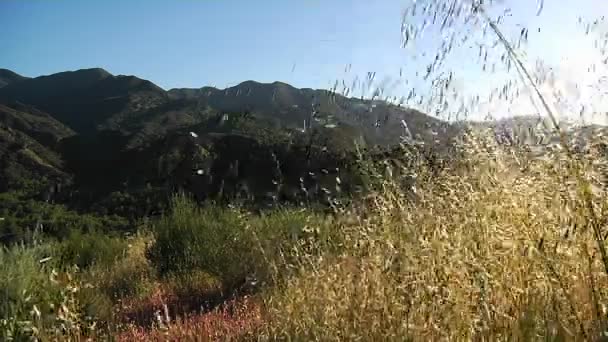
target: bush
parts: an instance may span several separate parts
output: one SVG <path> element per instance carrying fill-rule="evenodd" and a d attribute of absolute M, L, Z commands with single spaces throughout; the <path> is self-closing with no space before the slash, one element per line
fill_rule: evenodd
<path fill-rule="evenodd" d="M 0 243 L 9 244 L 24 242 L 28 243 L 33 240 L 34 230 L 38 234 L 37 238 L 44 237 L 52 237 L 60 239 L 66 239 L 73 230 L 106 232 L 123 231 L 128 227 L 127 221 L 117 216 L 98 216 L 87 214 L 82 214 L 68 209 L 62 205 L 37 201 L 26 197 L 18 193 L 0 193 L 0 215 L 3 219 L 0 223 Z"/>
<path fill-rule="evenodd" d="M 151 261 L 157 268 L 161 275 L 172 273 L 187 273 L 196 270 L 203 270 L 213 276 L 220 278 L 224 284 L 231 285 L 235 284 L 251 270 L 251 264 L 246 255 L 251 246 L 247 244 L 244 234 L 244 225 L 239 213 L 233 210 L 210 205 L 200 208 L 192 201 L 183 195 L 178 195 L 172 199 L 172 210 L 170 214 L 162 218 L 154 227 L 155 241 L 149 252 L 149 257 Z"/>
<path fill-rule="evenodd" d="M 81 268 L 87 268 L 95 264 L 107 267 L 113 265 L 116 260 L 123 257 L 128 245 L 127 241 L 123 238 L 113 236 L 108 233 L 101 233 L 97 231 L 85 232 L 78 230 L 72 230 L 68 238 L 59 244 L 61 263 L 64 265 L 75 265 Z"/>
<path fill-rule="evenodd" d="M 17 333 L 16 331 L 18 322 L 32 319 L 30 312 L 34 305 L 45 311 L 49 309 L 48 303 L 54 302 L 58 293 L 58 289 L 51 285 L 49 279 L 50 275 L 38 261 L 47 256 L 44 248 L 28 249 L 21 247 L 15 247 L 10 249 L 0 249 L 0 316 L 3 325 L 0 333 L 4 340 L 8 335 Z"/>
<path fill-rule="evenodd" d="M 284 209 L 276 210 L 257 216 L 242 213 L 237 210 L 210 205 L 199 207 L 185 196 L 181 195 L 172 199 L 172 211 L 155 225 L 155 241 L 149 252 L 149 257 L 162 276 L 171 273 L 188 273 L 196 270 L 200 270 L 220 279 L 225 286 L 232 288 L 239 285 L 246 277 L 254 274 L 261 280 L 270 280 L 272 262 L 281 256 L 288 256 L 292 251 L 291 246 L 302 241 L 309 235 L 321 238 L 320 229 L 307 231 L 311 219 L 320 220 L 306 211 Z"/>
<path fill-rule="evenodd" d="M 123 253 L 123 256 L 114 261 L 112 264 L 104 263 L 98 263 L 90 269 L 88 276 L 92 281 L 95 280 L 99 290 L 114 301 L 127 297 L 133 297 L 137 298 L 142 297 L 149 293 L 155 276 L 154 270 L 146 256 L 146 251 L 151 241 L 151 237 L 147 234 L 140 233 L 134 237 L 125 240 L 126 248 Z"/>
<path fill-rule="evenodd" d="M 89 323 L 94 319 L 85 317 L 78 297 L 83 285 L 74 278 L 72 272 L 56 271 L 50 267 L 54 264 L 51 252 L 55 246 L 48 244 L 29 248 L 21 246 L 16 246 L 9 249 L 0 249 L 0 339 L 4 341 L 17 340 L 63 340 L 77 338 L 94 334 Z"/>

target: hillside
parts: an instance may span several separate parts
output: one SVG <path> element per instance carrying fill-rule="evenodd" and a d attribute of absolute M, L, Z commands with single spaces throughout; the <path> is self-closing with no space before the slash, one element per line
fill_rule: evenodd
<path fill-rule="evenodd" d="M 18 133 L 4 134 L 4 150 L 20 141 L 31 141 L 37 152 L 12 161 L 21 170 L 36 169 L 21 173 L 27 178 L 44 170 L 40 165 L 52 166 L 53 174 L 76 180 L 73 191 L 89 193 L 88 198 L 95 198 L 113 191 L 128 189 L 132 190 L 152 185 L 165 189 L 186 187 L 204 197 L 226 193 L 225 188 L 219 188 L 226 167 L 237 165 L 241 170 L 232 187 L 255 189 L 254 201 L 272 191 L 272 164 L 267 161 L 260 163 L 250 158 L 263 150 L 261 159 L 279 158 L 290 184 L 287 188 L 299 188 L 300 178 L 324 169 L 322 159 L 333 158 L 333 163 L 347 165 L 355 159 L 355 146 L 389 146 L 398 144 L 404 132 L 402 121 L 406 123 L 412 136 L 429 142 L 446 141 L 457 132 L 448 124 L 419 112 L 402 108 L 383 102 L 349 98 L 324 90 L 298 89 L 281 82 L 267 84 L 250 81 L 222 90 L 210 87 L 164 90 L 151 82 L 134 76 L 114 75 L 100 68 L 64 72 L 33 78 L 24 78 L 4 70 L 5 87 L 0 88 L 0 118 L 5 130 Z M 208 166 L 208 178 L 198 176 L 192 167 L 193 159 Z M 269 168 L 260 174 L 264 179 L 248 176 L 247 171 L 261 168 Z M 204 161 L 197 154 L 199 149 L 207 151 Z M 190 132 L 196 132 L 198 139 L 189 140 Z M 325 152 L 314 154 L 312 146 Z"/>
<path fill-rule="evenodd" d="M 0 104 L 0 158 L 3 166 L 0 171 L 0 190 L 5 191 L 10 188 L 16 187 L 20 188 L 27 187 L 28 184 L 41 182 L 46 179 L 55 182 L 62 180 L 67 182 L 69 178 L 64 169 L 62 157 L 55 149 L 61 140 L 74 135 L 74 132 L 57 121 L 49 115 L 34 108 L 14 103 L 12 107 Z"/>
<path fill-rule="evenodd" d="M 223 90 L 207 87 L 196 89 L 173 89 L 166 92 L 151 82 L 132 76 L 115 76 L 102 69 L 82 69 L 8 83 L 0 91 L 0 102 L 17 101 L 50 113 L 53 117 L 80 134 L 92 134 L 97 131 L 108 129 L 121 131 L 127 134 L 162 135 L 168 130 L 198 123 L 208 114 L 213 112 L 248 113 L 273 121 L 278 127 L 300 128 L 344 123 L 358 128 L 359 133 L 370 143 L 384 145 L 398 143 L 403 131 L 401 120 L 405 121 L 413 135 L 420 134 L 423 139 L 433 139 L 431 131 L 445 130 L 445 125 L 440 121 L 417 111 L 404 109 L 382 102 L 348 98 L 324 90 L 298 89 L 281 82 L 266 84 L 250 81 Z"/>
<path fill-rule="evenodd" d="M 432 131 L 442 131 L 446 137 L 449 125 L 437 119 L 412 109 L 403 108 L 380 101 L 365 100 L 345 97 L 327 90 L 299 89 L 281 82 L 267 83 L 260 83 L 253 81 L 247 81 L 235 86 L 221 90 L 216 88 L 208 87 L 197 89 L 171 89 L 168 93 L 172 99 L 190 100 L 224 112 L 247 112 L 270 119 L 281 125 L 293 128 L 302 128 L 314 125 L 329 126 L 338 123 L 344 123 L 358 128 L 360 134 L 371 144 L 389 145 L 399 143 L 399 137 L 404 133 L 401 120 L 405 121 L 413 135 L 420 134 L 423 139 L 433 141 Z"/>
<path fill-rule="evenodd" d="M 98 130 L 101 126 L 119 122 L 126 115 L 131 115 L 162 104 L 166 99 L 165 91 L 150 82 L 131 76 L 114 76 L 102 69 L 85 69 L 76 71 L 59 73 L 51 75 L 38 77 L 10 84 L 0 89 L 0 101 L 16 101 L 33 106 L 50 114 L 56 119 L 80 134 L 91 134 Z"/>
<path fill-rule="evenodd" d="M 148 186 L 158 187 L 167 191 L 184 187 L 204 198 L 226 192 L 219 187 L 228 164 L 242 169 L 232 187 L 256 189 L 251 197 L 256 201 L 272 192 L 274 166 L 266 161 L 261 164 L 251 159 L 257 148 L 263 149 L 266 158 L 274 155 L 288 174 L 289 189 L 299 187 L 300 178 L 305 179 L 309 173 L 319 173 L 323 167 L 315 165 L 328 156 L 334 159 L 332 163 L 351 164 L 356 157 L 355 146 L 390 151 L 405 135 L 426 143 L 427 147 L 436 151 L 449 151 L 450 141 L 467 127 L 493 128 L 498 139 L 505 144 L 515 142 L 541 146 L 557 139 L 535 129 L 536 121 L 526 117 L 490 123 L 447 123 L 420 112 L 384 102 L 345 97 L 326 90 L 299 89 L 283 82 L 261 83 L 249 80 L 224 90 L 210 87 L 163 90 L 151 82 L 134 76 L 114 75 L 100 68 L 71 71 L 33 78 L 25 78 L 7 70 L 0 70 L 5 86 L 0 89 L 0 122 L 3 132 L 2 149 L 5 161 L 14 171 L 3 173 L 2 182 L 6 187 L 22 174 L 24 178 L 34 177 L 40 180 L 62 178 L 76 181 L 73 191 L 88 194 L 89 201 L 114 191 L 133 191 Z M 247 171 L 261 168 L 262 179 L 248 176 Z M 197 164 L 206 165 L 206 177 L 198 176 Z M 573 137 L 580 137 L 585 130 L 576 129 L 568 134 Z M 312 146 L 317 146 L 322 153 L 314 155 Z M 25 145 L 30 146 L 26 152 L 15 153 L 7 151 L 22 151 Z M 191 133 L 198 137 L 192 140 Z"/>
<path fill-rule="evenodd" d="M 27 77 L 22 76 L 10 70 L 0 68 L 0 88 L 4 87 L 10 84 L 18 82 L 27 79 Z"/>

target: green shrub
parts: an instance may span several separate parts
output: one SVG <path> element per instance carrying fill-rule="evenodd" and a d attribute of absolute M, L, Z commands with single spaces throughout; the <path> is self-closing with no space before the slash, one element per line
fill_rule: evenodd
<path fill-rule="evenodd" d="M 29 198 L 19 193 L 0 193 L 0 215 L 3 219 L 0 223 L 0 243 L 9 244 L 23 242 L 29 243 L 32 239 L 34 230 L 41 236 L 52 237 L 63 239 L 67 238 L 73 230 L 109 232 L 118 231 L 125 231 L 129 226 L 126 219 L 116 216 L 99 216 L 88 214 L 83 214 L 68 209 L 62 205 L 43 202 Z"/>
<path fill-rule="evenodd" d="M 72 230 L 67 239 L 61 242 L 59 246 L 62 265 L 75 265 L 81 268 L 87 268 L 94 264 L 99 264 L 105 266 L 111 266 L 119 258 L 123 256 L 128 244 L 124 238 L 116 237 L 106 233 L 102 233 L 97 231 L 85 232 L 78 230 Z"/>
<path fill-rule="evenodd" d="M 149 252 L 149 258 L 163 276 L 169 273 L 185 273 L 197 270 L 203 270 L 213 276 L 217 276 L 226 284 L 233 284 L 251 270 L 251 264 L 246 257 L 248 246 L 244 237 L 244 224 L 236 211 L 215 206 L 199 207 L 185 196 L 181 195 L 172 198 L 172 212 L 160 220 L 155 227 L 155 241 Z"/>
<path fill-rule="evenodd" d="M 5 320 L 15 319 L 14 320 L 30 318 L 29 313 L 33 305 L 43 306 L 43 303 L 50 302 L 57 294 L 56 289 L 50 285 L 49 277 L 50 273 L 46 272 L 45 265 L 39 263 L 39 260 L 46 257 L 46 248 L 39 247 L 35 248 L 28 248 L 17 246 L 10 249 L 0 249 L 0 317 Z M 3 325 L 7 323 L 3 321 Z"/>
<path fill-rule="evenodd" d="M 74 272 L 58 271 L 51 267 L 55 264 L 52 252 L 55 247 L 52 243 L 33 247 L 16 246 L 9 249 L 0 249 L 0 340 L 4 341 L 41 340 L 70 340 L 74 337 L 80 337 L 91 334 L 89 322 L 93 321 L 92 317 L 88 318 L 83 312 L 81 303 L 79 299 L 81 290 L 84 286 L 73 276 Z"/>
<path fill-rule="evenodd" d="M 295 250 L 295 245 L 315 246 L 318 250 L 323 243 L 310 244 L 306 241 L 313 239 L 318 242 L 327 241 L 328 225 L 324 225 L 319 217 L 307 210 L 279 209 L 263 213 L 259 216 L 242 213 L 236 210 L 210 205 L 199 207 L 185 196 L 181 195 L 172 199 L 172 210 L 169 215 L 162 218 L 155 226 L 155 241 L 149 251 L 148 256 L 161 275 L 190 273 L 194 271 L 202 271 L 221 280 L 224 285 L 231 288 L 238 285 L 249 275 L 255 275 L 259 281 L 269 281 L 280 272 L 276 261 L 280 259 L 288 261 Z"/>
<path fill-rule="evenodd" d="M 89 272 L 89 277 L 97 282 L 96 288 L 114 301 L 126 297 L 141 297 L 147 294 L 151 288 L 155 275 L 154 269 L 146 257 L 146 250 L 151 240 L 149 235 L 143 234 L 139 234 L 126 240 L 127 247 L 123 254 L 125 256 L 119 258 L 111 265 L 100 263 L 91 268 Z"/>

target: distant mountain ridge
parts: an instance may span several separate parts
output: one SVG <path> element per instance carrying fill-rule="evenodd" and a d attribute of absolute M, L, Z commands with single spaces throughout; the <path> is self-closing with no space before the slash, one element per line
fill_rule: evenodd
<path fill-rule="evenodd" d="M 0 175 L 0 187 L 4 189 L 23 185 L 23 177 L 53 184 L 75 182 L 78 191 L 105 192 L 123 188 L 144 187 L 148 184 L 165 187 L 186 186 L 204 193 L 238 193 L 240 187 L 254 189 L 260 196 L 274 187 L 272 176 L 278 161 L 284 178 L 290 185 L 285 196 L 298 191 L 300 179 L 307 179 L 309 173 L 318 173 L 322 168 L 348 169 L 355 159 L 355 146 L 395 146 L 405 133 L 427 142 L 446 141 L 457 132 L 450 124 L 412 109 L 402 108 L 385 102 L 345 97 L 326 90 L 299 89 L 283 82 L 263 83 L 248 80 L 226 90 L 207 87 L 196 89 L 173 89 L 166 91 L 149 81 L 134 76 L 114 75 L 101 68 L 91 68 L 29 78 L 4 70 L 0 74 L 3 85 L 0 89 L 0 157 L 10 168 Z M 222 185 L 222 179 L 227 172 L 234 172 L 230 187 Z M 326 187 L 335 188 L 335 176 L 329 173 Z"/>
<path fill-rule="evenodd" d="M 166 91 L 149 81 L 132 76 L 115 76 L 100 68 L 64 72 L 7 83 L 0 91 L 0 102 L 12 101 L 31 105 L 46 112 L 78 133 L 92 132 L 104 129 L 123 130 L 130 134 L 144 129 L 167 113 L 172 113 L 177 126 L 181 125 L 180 120 L 184 120 L 184 124 L 192 124 L 202 112 L 212 111 L 233 113 L 246 112 L 274 121 L 280 126 L 305 129 L 314 125 L 348 125 L 357 127 L 368 142 L 385 145 L 398 143 L 404 131 L 402 120 L 406 122 L 410 131 L 431 140 L 431 130 L 438 130 L 446 127 L 442 121 L 414 110 L 402 108 L 385 102 L 349 98 L 325 90 L 299 89 L 283 82 L 263 83 L 247 81 L 223 90 L 211 87 L 204 87 L 197 89 L 173 89 Z"/>
<path fill-rule="evenodd" d="M 24 80 L 29 78 L 20 75 L 10 70 L 6 69 L 1 69 L 0 67 L 0 88 L 1 88 L 12 83 L 13 83 Z"/>
<path fill-rule="evenodd" d="M 142 95 L 146 98 L 144 102 L 157 104 L 166 99 L 165 91 L 150 82 L 131 76 L 114 76 L 102 69 L 96 68 L 60 73 L 28 79 L 18 82 L 11 83 L 0 89 L 0 101 L 16 102 L 34 106 L 50 114 L 55 118 L 77 132 L 81 133 L 85 131 L 91 132 L 97 130 L 97 126 L 103 123 L 109 118 L 123 112 L 136 110 L 138 105 L 137 101 Z"/>
<path fill-rule="evenodd" d="M 299 89 L 283 82 L 261 83 L 249 80 L 225 89 L 206 87 L 196 89 L 180 88 L 165 90 L 151 82 L 134 76 L 114 75 L 103 69 L 95 68 L 64 72 L 32 78 L 23 77 L 7 69 L 0 69 L 0 167 L 0 190 L 59 185 L 79 195 L 74 203 L 86 203 L 117 191 L 135 191 L 157 187 L 166 192 L 184 188 L 201 196 L 239 196 L 259 198 L 269 195 L 302 201 L 302 182 L 308 187 L 304 195 L 325 198 L 327 189 L 356 189 L 357 147 L 366 149 L 379 158 L 399 144 L 404 136 L 422 143 L 423 148 L 449 154 L 452 139 L 470 127 L 483 129 L 491 126 L 508 143 L 538 144 L 542 137 L 533 132 L 528 134 L 527 126 L 533 121 L 527 118 L 490 123 L 449 123 L 412 109 L 402 107 L 383 101 L 346 97 L 327 90 L 305 88 Z M 336 179 L 354 181 L 337 183 Z"/>

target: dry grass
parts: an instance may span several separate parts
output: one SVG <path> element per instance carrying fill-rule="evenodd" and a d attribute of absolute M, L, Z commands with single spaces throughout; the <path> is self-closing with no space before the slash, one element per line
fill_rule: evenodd
<path fill-rule="evenodd" d="M 526 159 L 526 155 L 492 145 L 491 140 L 477 135 L 462 146 L 466 158 L 434 177 L 424 177 L 425 169 L 419 170 L 418 202 L 414 203 L 389 178 L 373 197 L 370 205 L 362 210 L 348 212 L 349 219 L 336 229 L 342 232 L 343 247 L 340 252 L 318 257 L 302 255 L 299 274 L 267 299 L 270 320 L 258 333 L 257 339 L 322 340 L 482 340 L 597 339 L 605 329 L 608 279 L 602 258 L 596 233 L 605 227 L 601 217 L 606 217 L 606 195 L 601 191 L 590 191 L 599 158 L 597 154 L 574 157 L 559 151 L 546 159 Z"/>

